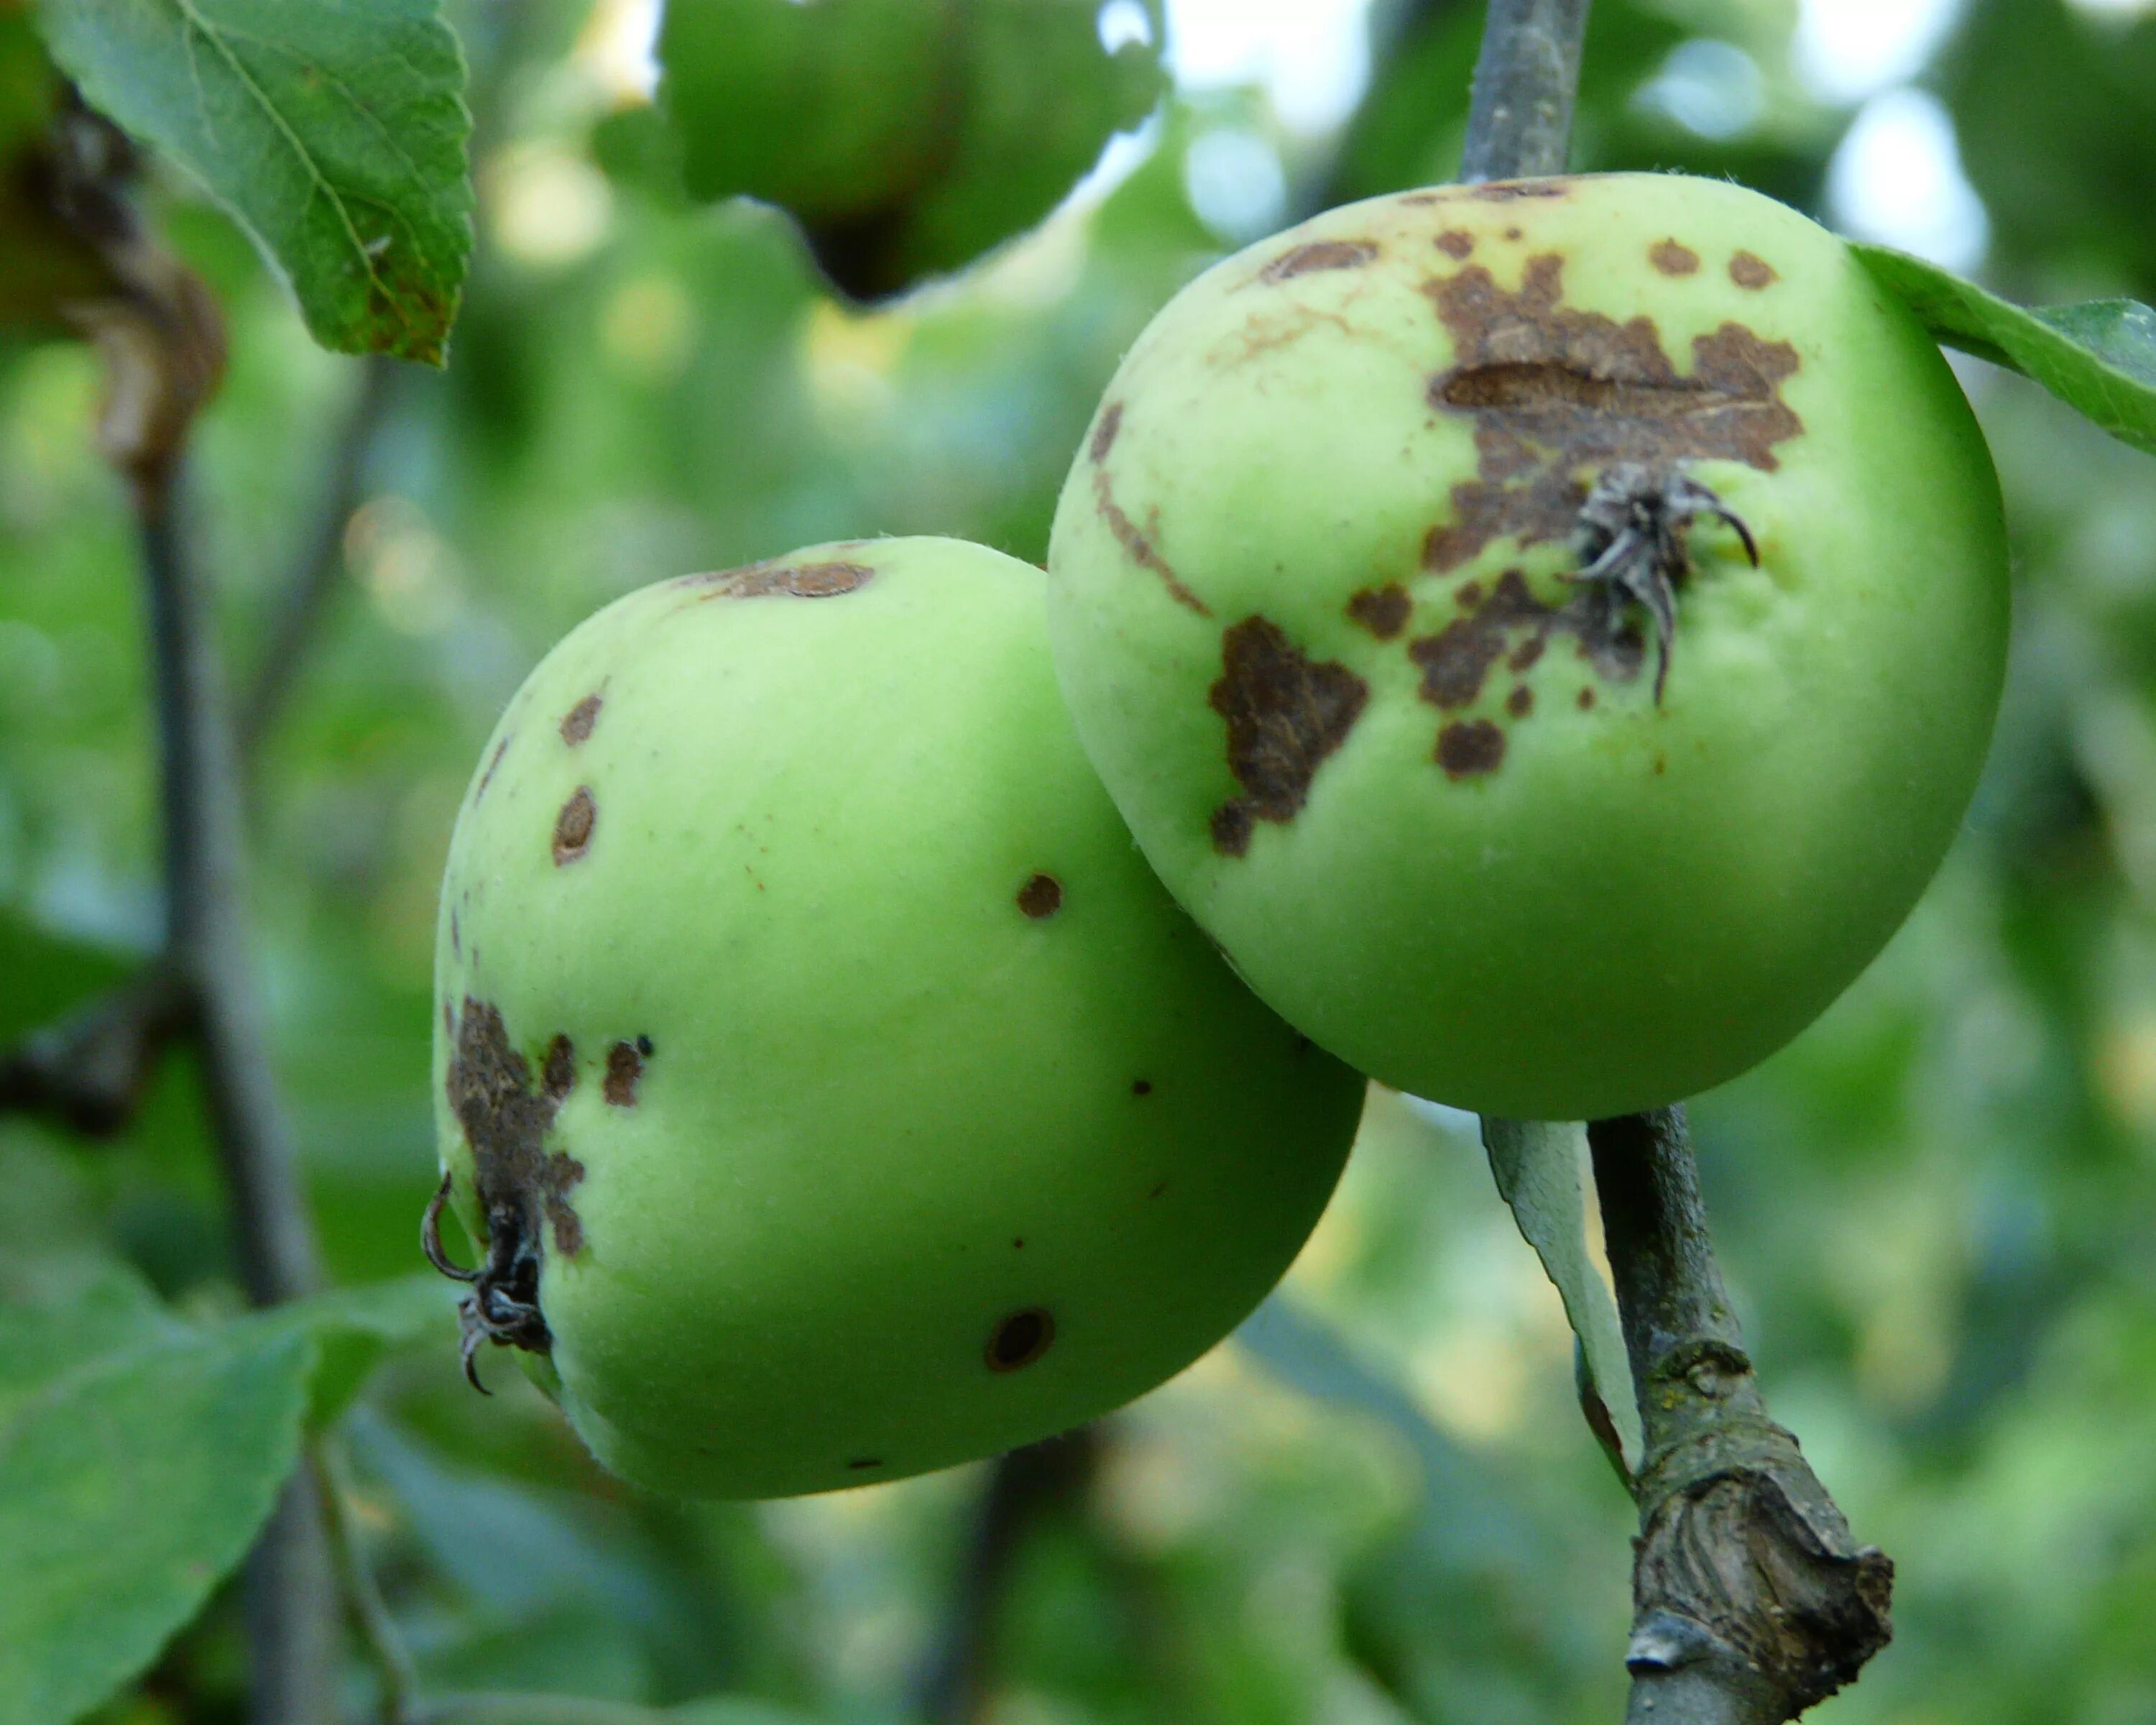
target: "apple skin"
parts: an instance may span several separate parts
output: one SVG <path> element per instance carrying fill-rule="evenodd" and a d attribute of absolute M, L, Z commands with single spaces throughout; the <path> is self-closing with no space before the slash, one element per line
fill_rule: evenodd
<path fill-rule="evenodd" d="M 1952 372 L 1927 335 L 1831 234 L 1768 198 L 1716 181 L 1625 174 L 1426 190 L 1339 208 L 1221 262 L 1180 292 L 1142 335 L 1109 388 L 1061 496 L 1050 546 L 1050 637 L 1059 675 L 1086 747 L 1159 875 L 1264 999 L 1327 1048 L 1388 1084 L 1465 1109 L 1526 1118 L 1590 1119 L 1672 1102 L 1739 1075 L 1799 1033 L 1869 963 L 1913 906 L 1958 827 L 1981 767 L 2001 688 L 2009 617 L 2007 554 L 1989 454 Z M 1599 474 L 1618 462 L 1649 463 L 1710 487 L 1757 539 L 1760 566 L 1712 516 L 1692 521 L 1667 689 L 1657 704 L 1651 632 L 1636 613 L 1613 629 L 1604 594 L 1578 583 L 1577 511 Z"/>
<path fill-rule="evenodd" d="M 1232 1329 L 1283 1273 L 1327 1200 L 1354 1130 L 1363 1083 L 1251 997 L 1150 873 L 1070 729 L 1047 656 L 1042 572 L 991 551 L 943 539 L 901 539 L 822 546 L 745 570 L 660 583 L 612 604 L 558 644 L 511 701 L 475 775 L 450 845 L 439 924 L 435 1081 L 439 1141 L 454 1206 L 475 1240 L 501 1210 L 530 1218 L 548 1353 L 520 1356 L 608 1469 L 660 1493 L 735 1497 L 785 1496 L 891 1479 L 985 1455 L 1079 1425 L 1163 1382 Z"/>

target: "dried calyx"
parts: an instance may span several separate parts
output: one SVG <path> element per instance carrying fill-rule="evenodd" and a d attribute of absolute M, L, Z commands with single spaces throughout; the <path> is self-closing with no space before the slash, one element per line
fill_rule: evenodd
<path fill-rule="evenodd" d="M 431 1265 L 442 1274 L 471 1288 L 459 1302 L 463 1368 L 472 1386 L 488 1394 L 476 1372 L 476 1351 L 483 1341 L 543 1353 L 550 1349 L 552 1337 L 536 1301 L 542 1254 L 539 1228 L 513 1204 L 490 1208 L 486 1219 L 487 1256 L 477 1271 L 450 1261 L 441 1246 L 439 1215 L 451 1193 L 454 1175 L 445 1173 L 423 1217 L 422 1246 Z"/>
<path fill-rule="evenodd" d="M 1630 604 L 1639 603 L 1654 621 L 1658 649 L 1654 700 L 1661 706 L 1676 631 L 1676 587 L 1691 571 L 1687 543 L 1689 526 L 1701 516 L 1713 516 L 1736 531 L 1753 567 L 1759 564 L 1758 548 L 1748 526 L 1709 488 L 1687 476 L 1680 465 L 1656 466 L 1621 462 L 1603 471 L 1579 510 L 1577 544 L 1583 567 L 1567 579 L 1600 587 L 1609 605 L 1608 624 L 1614 634 Z"/>

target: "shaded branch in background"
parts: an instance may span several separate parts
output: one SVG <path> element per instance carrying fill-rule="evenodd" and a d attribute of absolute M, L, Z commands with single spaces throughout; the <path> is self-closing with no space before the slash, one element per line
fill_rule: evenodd
<path fill-rule="evenodd" d="M 125 1130 L 139 1108 L 150 1076 L 167 1045 L 186 1027 L 191 995 L 164 963 L 153 961 L 144 971 L 0 1054 L 0 1112 L 31 1113 L 52 1119 L 86 1137 L 105 1138 Z"/>
<path fill-rule="evenodd" d="M 1635 1617 L 1626 1663 L 1635 1679 L 1629 1717 L 1637 1725 L 1779 1725 L 1850 1682 L 1891 1637 L 1892 1562 L 1876 1548 L 1856 1547 L 1845 1519 L 1786 1430 L 1769 1419 L 1712 1253 L 1683 1111 L 1671 1109 L 1592 1123 L 1589 1135 L 1608 1247 L 1645 1433 L 1647 1455 L 1635 1488 L 1642 1517 L 1635 1568 Z"/>
<path fill-rule="evenodd" d="M 237 706 L 236 729 L 240 755 L 251 765 L 291 692 L 332 594 L 345 569 L 344 540 L 348 522 L 361 502 L 367 459 L 391 403 L 398 362 L 377 354 L 362 361 L 359 389 L 335 441 L 323 489 L 298 557 L 275 602 L 275 613 L 266 626 L 254 679 Z"/>
<path fill-rule="evenodd" d="M 1098 1471 L 1104 1440 L 1096 1424 L 1010 1452 L 995 1461 L 981 1504 L 942 1637 L 931 1655 L 920 1682 L 918 1711 L 931 1725 L 969 1725 L 983 1717 L 993 1692 L 998 1619 L 1015 1563 L 1030 1534 L 1045 1521 L 1081 1502 Z"/>

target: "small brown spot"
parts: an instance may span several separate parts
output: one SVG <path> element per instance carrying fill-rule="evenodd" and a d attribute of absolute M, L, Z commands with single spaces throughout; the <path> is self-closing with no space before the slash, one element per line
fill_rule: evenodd
<path fill-rule="evenodd" d="M 563 805 L 558 815 L 552 837 L 552 856 L 557 865 L 563 865 L 583 857 L 588 848 L 595 826 L 596 804 L 588 787 L 580 786 Z"/>
<path fill-rule="evenodd" d="M 1479 202 L 1502 203 L 1524 199 L 1559 199 L 1568 196 L 1569 188 L 1563 184 L 1548 181 L 1525 180 L 1484 182 L 1466 189 L 1466 195 Z"/>
<path fill-rule="evenodd" d="M 1522 231 L 1518 226 L 1509 226 L 1504 231 L 1504 237 L 1507 241 L 1517 242 L 1522 239 Z"/>
<path fill-rule="evenodd" d="M 1036 873 L 1027 880 L 1016 895 L 1016 904 L 1025 916 L 1035 921 L 1054 916 L 1060 908 L 1063 900 L 1063 888 L 1056 878 L 1046 873 Z"/>
<path fill-rule="evenodd" d="M 560 732 L 565 742 L 572 747 L 580 745 L 590 737 L 603 703 L 603 696 L 597 691 L 585 696 L 574 706 L 561 721 Z"/>
<path fill-rule="evenodd" d="M 843 595 L 860 588 L 874 578 L 876 571 L 864 564 L 846 561 L 824 561 L 803 565 L 768 561 L 737 569 L 684 577 L 685 583 L 711 588 L 703 597 L 744 599 L 773 596 L 821 598 Z"/>
<path fill-rule="evenodd" d="M 1150 1094 L 1153 1087 L 1150 1081 L 1142 1078 L 1134 1081 L 1131 1087 L 1132 1096 L 1142 1097 Z"/>
<path fill-rule="evenodd" d="M 603 1086 L 603 1096 L 608 1105 L 621 1107 L 634 1106 L 637 1100 L 636 1090 L 644 1070 L 644 1056 L 637 1043 L 622 1040 L 613 1043 L 608 1050 L 606 1072 Z"/>
<path fill-rule="evenodd" d="M 1023 1249 L 1025 1243 L 1022 1237 L 1014 1237 L 1012 1243 L 1014 1249 Z"/>
<path fill-rule="evenodd" d="M 865 1457 L 850 1460 L 846 1465 L 850 1471 L 861 1471 L 876 1468 L 883 1465 L 882 1458 L 874 1457 Z"/>
<path fill-rule="evenodd" d="M 1116 539 L 1132 561 L 1159 577 L 1174 601 L 1199 615 L 1209 618 L 1213 613 L 1200 598 L 1181 582 L 1154 544 L 1152 534 L 1158 531 L 1156 520 L 1150 532 L 1140 529 L 1115 501 L 1110 476 L 1105 470 L 1096 470 L 1094 477 L 1096 506 Z"/>
<path fill-rule="evenodd" d="M 1592 686 L 1584 686 L 1578 691 L 1576 704 L 1582 711 L 1590 710 L 1596 705 L 1597 698 L 1596 692 Z"/>
<path fill-rule="evenodd" d="M 1732 255 L 1728 265 L 1728 272 L 1733 282 L 1740 287 L 1753 290 L 1763 289 L 1779 280 L 1778 273 L 1764 260 L 1747 250 L 1739 250 Z"/>
<path fill-rule="evenodd" d="M 1013 1314 L 1000 1322 L 983 1351 L 986 1364 L 992 1372 L 1004 1373 L 1016 1371 L 1035 1362 L 1046 1352 L 1055 1338 L 1055 1327 L 1052 1315 L 1045 1309 L 1035 1307 Z"/>
<path fill-rule="evenodd" d="M 1383 642 L 1396 638 L 1406 627 L 1411 611 L 1411 602 L 1406 590 L 1399 583 L 1389 583 L 1380 588 L 1359 591 L 1352 597 L 1346 609 L 1348 616 Z"/>
<path fill-rule="evenodd" d="M 1116 402 L 1108 404 L 1102 412 L 1092 434 L 1089 445 L 1090 457 L 1096 465 L 1106 459 L 1119 432 L 1123 412 L 1123 403 Z"/>
<path fill-rule="evenodd" d="M 1457 590 L 1455 596 L 1456 603 L 1464 608 L 1471 609 L 1481 605 L 1485 598 L 1485 590 L 1478 581 L 1471 580 L 1462 584 Z"/>
<path fill-rule="evenodd" d="M 1293 644 L 1278 626 L 1255 615 L 1230 628 L 1223 637 L 1223 674 L 1209 690 L 1209 705 L 1225 721 L 1228 765 L 1245 792 L 1214 812 L 1211 833 L 1217 849 L 1227 855 L 1246 853 L 1254 819 L 1287 824 L 1303 806 L 1317 769 L 1346 739 L 1368 702 L 1368 685 L 1344 664 L 1312 660 Z"/>
<path fill-rule="evenodd" d="M 1148 1199 L 1157 1199 L 1163 1196 L 1168 1188 L 1169 1181 L 1163 1179 L 1155 1184 L 1148 1193 Z"/>
<path fill-rule="evenodd" d="M 1450 778 L 1457 779 L 1492 773 L 1501 763 L 1505 752 L 1505 733 L 1497 725 L 1487 720 L 1448 723 L 1439 732 L 1435 759 Z"/>
<path fill-rule="evenodd" d="M 497 744 L 474 793 L 473 799 L 475 805 L 483 797 L 502 761 L 511 740 L 510 736 L 505 735 Z"/>
<path fill-rule="evenodd" d="M 546 1096 L 557 1102 L 569 1094 L 575 1084 L 576 1074 L 573 1043 L 567 1034 L 557 1033 L 549 1042 L 545 1051 L 542 1070 L 542 1091 Z"/>
<path fill-rule="evenodd" d="M 652 1039 L 647 1034 L 639 1034 L 635 1040 L 635 1045 L 639 1054 L 647 1059 L 650 1057 L 654 1051 L 654 1044 Z"/>
<path fill-rule="evenodd" d="M 1397 201 L 1403 206 L 1428 206 L 1445 201 L 1446 193 L 1441 189 L 1432 189 L 1400 195 Z"/>
<path fill-rule="evenodd" d="M 1270 284 L 1312 272 L 1362 267 L 1376 258 L 1380 251 L 1377 244 L 1368 240 L 1312 242 L 1293 247 L 1268 262 L 1259 273 L 1258 280 Z"/>
<path fill-rule="evenodd" d="M 1697 254 L 1673 239 L 1664 239 L 1650 248 L 1648 255 L 1651 264 L 1658 272 L 1669 276 L 1683 276 L 1695 274 L 1700 267 L 1700 259 Z"/>
<path fill-rule="evenodd" d="M 1532 713 L 1534 698 L 1532 688 L 1525 685 L 1515 685 L 1509 694 L 1506 704 L 1507 711 L 1516 718 L 1522 718 Z"/>
<path fill-rule="evenodd" d="M 1528 670 L 1542 657 L 1546 647 L 1546 637 L 1538 633 L 1531 636 L 1512 652 L 1507 661 L 1509 669 L 1517 673 Z"/>
<path fill-rule="evenodd" d="M 1440 234 L 1434 241 L 1438 249 L 1455 260 L 1465 260 L 1472 254 L 1475 242 L 1471 234 L 1462 230 L 1450 229 Z"/>
<path fill-rule="evenodd" d="M 444 1029 L 446 1034 L 454 1034 L 455 1026 L 453 1009 L 449 1001 L 445 998 L 442 1003 L 441 1009 Z"/>
<path fill-rule="evenodd" d="M 453 955 L 460 957 L 462 953 L 460 937 L 460 927 L 457 912 L 453 910 L 449 924 L 450 942 Z"/>
<path fill-rule="evenodd" d="M 1661 776 L 1666 773 L 1666 756 L 1658 753 L 1654 761 L 1653 770 L 1656 775 Z"/>

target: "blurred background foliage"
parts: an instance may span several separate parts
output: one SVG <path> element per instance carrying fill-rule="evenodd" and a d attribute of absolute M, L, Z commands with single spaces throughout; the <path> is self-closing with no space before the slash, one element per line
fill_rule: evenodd
<path fill-rule="evenodd" d="M 807 106 L 778 105 L 681 7 L 664 96 L 701 117 L 675 128 L 652 100 L 653 9 L 629 0 L 467 0 L 451 12 L 473 65 L 480 214 L 475 275 L 445 374 L 398 369 L 363 441 L 337 592 L 254 765 L 254 879 L 280 1069 L 295 1100 L 316 1219 L 340 1280 L 407 1275 L 434 1167 L 427 1101 L 433 902 L 450 822 L 483 736 L 527 668 L 572 623 L 630 587 L 847 535 L 952 532 L 1038 561 L 1068 454 L 1121 351 L 1173 289 L 1221 253 L 1328 203 L 1446 177 L 1457 160 L 1481 8 L 1456 0 L 1195 1 L 968 4 L 957 39 L 908 35 L 905 8 L 847 1 L 863 43 L 826 63 L 767 44 Z M 541 1690 L 671 1707 L 712 1721 L 1275 1722 L 1602 1722 L 1620 1713 L 1631 1507 L 1578 1416 L 1562 1312 L 1492 1189 L 1467 1119 L 1378 1093 L 1342 1192 L 1281 1294 L 1240 1336 L 1045 1471 L 984 1638 L 963 1624 L 987 1469 L 788 1504 L 686 1507 L 641 1498 L 598 1474 L 553 1411 L 496 1360 L 491 1402 L 461 1384 L 451 1327 L 387 1369 L 351 1428 L 362 1533 L 430 1686 Z M 2026 383 L 1957 361 L 1999 459 L 2015 549 L 2018 618 L 2006 709 L 1982 793 L 1945 870 L 1905 931 L 1851 993 L 1785 1054 L 1694 1111 L 1722 1253 L 1774 1408 L 1899 1577 L 1895 1646 L 1821 1717 L 1927 1725 L 2156 1719 L 2156 471 Z M 1577 131 L 1576 165 L 1732 175 L 1855 233 L 1926 252 L 2025 300 L 2156 294 L 2156 7 L 2131 0 L 1598 0 Z M 98 374 L 82 347 L 15 338 L 0 348 L 0 1042 L 126 973 L 157 937 L 157 856 L 138 589 L 125 508 L 90 439 Z M 187 185 L 165 179 L 153 202 L 232 319 L 232 375 L 200 433 L 201 519 L 238 680 L 251 679 L 373 367 L 319 352 L 245 240 Z M 184 1063 L 171 1064 L 136 1127 L 105 1146 L 0 1120 L 0 1253 L 66 1240 L 124 1255 L 182 1309 L 234 1306 L 220 1191 Z M 236 1599 L 223 1593 L 105 1725 L 237 1719 L 241 1668 Z M 953 52 L 932 87 L 987 91 L 988 134 L 909 157 L 924 121 L 880 68 Z M 873 296 L 1034 223 L 1115 126 L 1131 126 L 1054 215 L 970 268 L 869 308 L 826 281 Z M 778 146 L 836 115 L 862 127 L 818 157 Z M 1165 95 L 1144 49 L 1167 29 Z"/>

